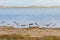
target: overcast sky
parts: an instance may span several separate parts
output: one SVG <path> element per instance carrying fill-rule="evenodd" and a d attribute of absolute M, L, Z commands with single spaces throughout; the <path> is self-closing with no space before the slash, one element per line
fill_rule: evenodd
<path fill-rule="evenodd" d="M 44 6 L 60 6 L 60 0 L 0 0 L 0 5 L 3 6 L 3 5 L 6 6 L 4 5 L 9 6 L 29 6 L 33 5 L 34 6 L 38 5 L 41 6 L 39 5 Z"/>

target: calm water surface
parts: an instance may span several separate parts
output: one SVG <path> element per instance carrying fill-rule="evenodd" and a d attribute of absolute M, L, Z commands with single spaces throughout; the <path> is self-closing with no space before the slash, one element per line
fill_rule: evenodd
<path fill-rule="evenodd" d="M 28 25 L 30 23 L 34 23 L 35 22 L 39 24 L 40 26 L 44 26 L 46 24 L 52 23 L 52 24 L 56 23 L 56 26 L 53 27 L 60 27 L 60 8 L 0 8 L 0 25 L 9 25 L 10 24 L 12 26 L 17 27 L 13 22 L 15 21 L 19 23 L 19 25 L 24 24 L 27 25 L 26 28 Z M 21 26 L 17 26 L 19 27 Z M 52 28 L 52 25 L 51 26 Z"/>

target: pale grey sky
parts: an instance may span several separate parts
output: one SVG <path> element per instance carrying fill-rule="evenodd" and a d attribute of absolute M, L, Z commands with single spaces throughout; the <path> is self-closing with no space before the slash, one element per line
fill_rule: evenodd
<path fill-rule="evenodd" d="M 24 6 L 28 5 L 29 6 L 33 5 L 33 6 L 37 5 L 41 6 L 39 5 L 44 6 L 60 6 L 60 0 L 0 0 L 0 5 L 2 5 L 6 6 L 4 5 L 9 6 Z"/>

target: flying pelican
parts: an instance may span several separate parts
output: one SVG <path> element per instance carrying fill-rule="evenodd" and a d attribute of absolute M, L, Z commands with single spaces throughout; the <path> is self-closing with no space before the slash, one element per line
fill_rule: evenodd
<path fill-rule="evenodd" d="M 23 26 L 27 26 L 25 25 L 20 25 Z"/>
<path fill-rule="evenodd" d="M 36 22 L 35 25 L 39 26 Z"/>
<path fill-rule="evenodd" d="M 5 23 L 5 21 L 0 21 L 0 23 Z"/>
<path fill-rule="evenodd" d="M 46 24 L 45 26 L 49 26 L 53 23 L 48 23 L 50 24 Z"/>
<path fill-rule="evenodd" d="M 31 25 L 33 25 L 33 23 L 28 24 Z"/>
<path fill-rule="evenodd" d="M 57 25 L 56 24 L 56 23 L 52 25 L 53 26 Z"/>
<path fill-rule="evenodd" d="M 19 26 L 19 22 L 18 24 L 15 20 L 14 23 L 18 26 Z"/>

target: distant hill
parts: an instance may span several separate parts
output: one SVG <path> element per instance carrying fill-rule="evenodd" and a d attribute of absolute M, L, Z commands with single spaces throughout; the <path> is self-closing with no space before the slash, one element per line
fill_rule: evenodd
<path fill-rule="evenodd" d="M 60 6 L 0 6 L 0 8 L 60 8 Z"/>

